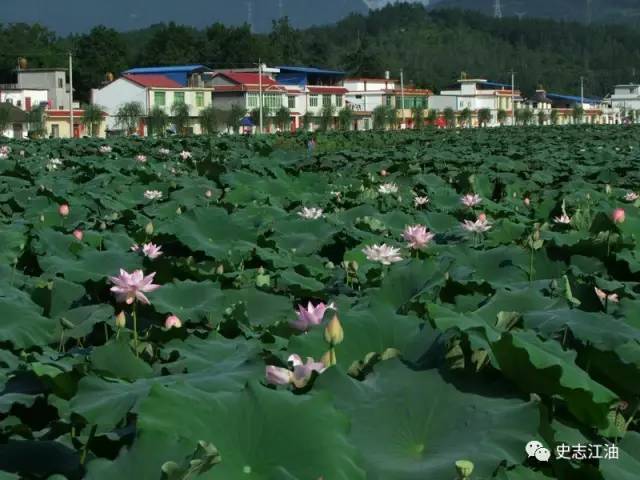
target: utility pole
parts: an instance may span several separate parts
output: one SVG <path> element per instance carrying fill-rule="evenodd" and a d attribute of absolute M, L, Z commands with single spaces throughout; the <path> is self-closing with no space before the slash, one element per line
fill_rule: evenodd
<path fill-rule="evenodd" d="M 498 19 L 502 19 L 503 15 L 502 9 L 501 0 L 495 0 L 494 3 L 494 18 Z"/>
<path fill-rule="evenodd" d="M 401 127 L 402 129 L 405 125 L 405 104 L 404 87 L 404 83 L 403 70 L 402 68 L 400 72 L 401 88 L 401 98 L 402 118 Z"/>
<path fill-rule="evenodd" d="M 69 51 L 69 92 L 70 114 L 70 138 L 74 138 L 74 119 L 73 96 L 73 56 L 71 51 Z"/>
<path fill-rule="evenodd" d="M 263 98 L 262 79 L 263 65 L 260 59 L 259 61 L 259 133 L 262 134 L 263 132 Z"/>
<path fill-rule="evenodd" d="M 515 126 L 515 76 L 516 72 L 512 70 L 511 73 L 511 79 L 512 77 L 511 86 L 512 86 L 511 91 L 511 97 L 512 103 L 511 107 L 512 113 L 512 125 Z"/>
<path fill-rule="evenodd" d="M 582 76 L 580 77 L 581 81 L 581 105 L 584 109 L 584 76 Z"/>

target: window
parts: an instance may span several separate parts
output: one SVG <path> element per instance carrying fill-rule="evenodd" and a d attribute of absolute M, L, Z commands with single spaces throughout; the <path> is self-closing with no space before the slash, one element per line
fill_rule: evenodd
<path fill-rule="evenodd" d="M 22 102 L 21 100 L 17 100 L 16 105 L 18 107 L 22 107 Z"/>
<path fill-rule="evenodd" d="M 54 124 L 52 125 L 51 136 L 54 138 L 59 138 L 60 135 L 59 130 L 59 126 L 58 124 Z"/>
<path fill-rule="evenodd" d="M 204 107 L 204 92 L 196 92 L 196 107 Z"/>
<path fill-rule="evenodd" d="M 64 82 L 62 78 L 58 78 L 58 88 L 64 88 Z"/>
<path fill-rule="evenodd" d="M 271 110 L 278 109 L 283 106 L 282 99 L 282 94 L 278 93 L 263 93 L 263 107 L 267 108 Z"/>
<path fill-rule="evenodd" d="M 318 95 L 317 95 L 313 94 L 315 95 L 310 95 L 309 99 L 309 103 L 310 107 L 318 107 L 319 103 L 318 102 Z"/>
<path fill-rule="evenodd" d="M 323 107 L 327 106 L 331 106 L 331 95 L 325 94 L 323 94 L 322 97 L 322 103 Z"/>
<path fill-rule="evenodd" d="M 160 106 L 162 107 L 166 105 L 166 93 L 162 91 L 155 91 L 154 94 L 154 103 L 156 106 Z"/>
<path fill-rule="evenodd" d="M 253 109 L 258 108 L 259 104 L 259 95 L 256 93 L 248 93 L 247 96 L 247 108 L 249 109 Z"/>
<path fill-rule="evenodd" d="M 386 106 L 391 107 L 392 105 L 392 96 L 388 95 L 387 97 L 386 95 Z"/>
<path fill-rule="evenodd" d="M 343 96 L 341 95 L 336 95 L 336 106 L 338 107 L 342 107 L 343 105 Z"/>
<path fill-rule="evenodd" d="M 185 102 L 185 93 L 183 92 L 174 92 L 174 104 L 184 104 Z"/>
<path fill-rule="evenodd" d="M 291 95 L 289 96 L 288 97 L 288 108 L 291 109 L 295 109 L 296 107 L 296 97 Z"/>

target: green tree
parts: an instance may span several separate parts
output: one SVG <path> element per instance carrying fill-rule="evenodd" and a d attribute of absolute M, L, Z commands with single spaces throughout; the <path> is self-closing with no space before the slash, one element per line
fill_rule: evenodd
<path fill-rule="evenodd" d="M 548 119 L 547 115 L 544 110 L 540 110 L 537 115 L 538 123 L 538 125 L 542 126 L 545 125 Z"/>
<path fill-rule="evenodd" d="M 172 121 L 175 127 L 176 133 L 179 135 L 186 135 L 188 130 L 190 119 L 190 108 L 186 103 L 182 102 L 175 102 L 171 108 L 171 113 Z"/>
<path fill-rule="evenodd" d="M 292 27 L 287 16 L 277 20 L 273 20 L 272 25 L 272 29 L 268 36 L 271 53 L 271 61 L 277 64 L 286 64 L 288 65 L 301 63 L 303 58 L 303 48 L 302 37 L 299 31 Z"/>
<path fill-rule="evenodd" d="M 386 123 L 391 129 L 395 129 L 399 128 L 400 123 L 400 119 L 399 114 L 400 110 L 391 107 L 387 107 L 386 110 L 387 119 Z"/>
<path fill-rule="evenodd" d="M 503 109 L 499 109 L 497 115 L 497 119 L 498 123 L 502 126 L 506 123 L 508 116 L 507 112 Z"/>
<path fill-rule="evenodd" d="M 143 115 L 143 106 L 138 102 L 129 102 L 120 106 L 116 114 L 116 122 L 117 126 L 123 129 L 126 135 L 130 135 L 136 131 L 140 119 Z"/>
<path fill-rule="evenodd" d="M 29 138 L 40 138 L 46 134 L 45 121 L 45 111 L 43 107 L 36 107 L 27 113 L 28 131 Z"/>
<path fill-rule="evenodd" d="M 74 88 L 77 99 L 89 103 L 91 89 L 100 87 L 106 79 L 106 73 L 112 73 L 116 74 L 126 69 L 130 62 L 130 46 L 124 38 L 122 34 L 113 29 L 102 26 L 96 26 L 89 33 L 77 36 L 74 40 Z"/>
<path fill-rule="evenodd" d="M 4 132 L 12 125 L 11 118 L 11 107 L 9 104 L 3 103 L 0 106 L 0 136 L 4 135 Z"/>
<path fill-rule="evenodd" d="M 312 123 L 313 115 L 308 111 L 303 115 L 302 116 L 302 126 L 305 131 L 308 131 L 310 128 Z"/>
<path fill-rule="evenodd" d="M 83 126 L 87 129 L 89 136 L 93 137 L 97 134 L 100 126 L 104 119 L 103 107 L 93 104 L 88 104 L 83 107 L 83 111 L 82 122 Z"/>
<path fill-rule="evenodd" d="M 472 118 L 472 111 L 467 107 L 460 112 L 460 125 L 464 127 L 469 127 L 471 126 Z"/>
<path fill-rule="evenodd" d="M 424 126 L 424 121 L 425 119 L 424 114 L 424 110 L 422 106 L 417 106 L 412 108 L 412 114 L 413 124 L 415 129 L 422 129 Z"/>
<path fill-rule="evenodd" d="M 345 106 L 338 113 L 338 122 L 341 130 L 346 131 L 350 130 L 353 122 L 354 115 L 353 110 Z"/>
<path fill-rule="evenodd" d="M 332 125 L 335 112 L 335 107 L 332 105 L 325 105 L 322 109 L 320 119 L 320 131 L 327 131 Z"/>
<path fill-rule="evenodd" d="M 167 25 L 163 24 L 157 28 L 149 39 L 139 57 L 138 62 L 143 65 L 179 65 L 196 63 L 201 61 L 201 53 L 204 49 L 204 41 L 201 35 L 196 29 L 171 22 Z"/>
<path fill-rule="evenodd" d="M 553 125 L 557 125 L 559 122 L 559 113 L 557 109 L 552 109 L 551 113 L 550 114 L 550 120 L 552 124 Z"/>
<path fill-rule="evenodd" d="M 388 123 L 388 119 L 387 108 L 383 105 L 379 105 L 372 111 L 373 117 L 373 128 L 376 130 L 382 130 L 386 129 Z"/>
<path fill-rule="evenodd" d="M 443 114 L 448 128 L 454 128 L 456 125 L 456 118 L 454 110 L 450 107 L 445 108 L 445 109 Z"/>
<path fill-rule="evenodd" d="M 282 131 L 286 131 L 289 129 L 291 121 L 291 112 L 287 107 L 283 106 L 276 111 L 274 118 L 276 124 L 278 128 Z"/>
<path fill-rule="evenodd" d="M 437 110 L 435 109 L 430 109 L 427 116 L 427 122 L 431 125 L 435 125 L 437 121 L 439 114 Z"/>
<path fill-rule="evenodd" d="M 246 109 L 240 105 L 235 103 L 231 105 L 231 107 L 226 116 L 225 123 L 232 131 L 234 133 L 238 132 L 241 124 L 242 119 L 246 116 Z"/>
<path fill-rule="evenodd" d="M 202 132 L 205 134 L 211 135 L 217 132 L 218 125 L 219 119 L 219 112 L 211 105 L 201 110 L 199 117 L 199 121 Z"/>
<path fill-rule="evenodd" d="M 491 122 L 492 118 L 492 114 L 490 109 L 488 108 L 483 108 L 478 111 L 478 122 L 480 126 L 485 127 Z"/>
<path fill-rule="evenodd" d="M 584 109 L 582 105 L 577 104 L 573 107 L 572 111 L 572 115 L 573 123 L 575 124 L 579 124 L 583 122 L 584 116 Z"/>
<path fill-rule="evenodd" d="M 156 104 L 151 111 L 147 120 L 148 130 L 149 128 L 149 134 L 152 135 L 163 137 L 165 136 L 167 128 L 169 124 L 169 118 L 164 109 Z"/>

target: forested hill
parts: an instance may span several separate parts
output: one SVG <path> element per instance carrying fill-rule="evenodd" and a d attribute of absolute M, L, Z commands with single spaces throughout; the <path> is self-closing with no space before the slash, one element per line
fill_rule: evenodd
<path fill-rule="evenodd" d="M 623 23 L 640 25 L 640 0 L 591 0 L 590 4 L 585 0 L 504 0 L 501 2 L 503 15 L 509 16 L 549 18 L 558 20 L 600 23 Z M 458 8 L 472 10 L 476 10 L 488 15 L 493 15 L 495 0 L 441 0 L 437 2 L 431 2 L 434 8 Z"/>
<path fill-rule="evenodd" d="M 515 69 L 518 87 L 531 92 L 539 83 L 554 91 L 578 94 L 581 75 L 585 77 L 586 95 L 606 95 L 615 83 L 640 81 L 640 30 L 630 27 L 607 25 L 586 26 L 581 24 L 543 20 L 506 18 L 499 20 L 473 12 L 446 10 L 429 11 L 420 5 L 399 4 L 369 13 L 352 15 L 334 25 L 296 30 L 285 20 L 278 21 L 269 34 L 252 34 L 247 26 L 233 27 L 216 24 L 201 30 L 173 24 L 163 24 L 125 34 L 104 28 L 97 28 L 87 34 L 61 38 L 41 26 L 16 25 L 3 27 L 0 32 L 0 78 L 7 83 L 19 56 L 27 56 L 31 66 L 60 66 L 66 64 L 66 51 L 71 48 L 75 52 L 76 86 L 80 98 L 87 99 L 90 88 L 99 85 L 107 72 L 118 72 L 135 65 L 202 63 L 215 67 L 247 67 L 261 59 L 270 64 L 294 64 L 323 66 L 343 69 L 353 75 L 377 76 L 388 70 L 396 77 L 403 68 L 408 82 L 436 89 L 449 85 L 464 71 L 471 75 L 502 81 L 510 80 L 509 70 Z"/>

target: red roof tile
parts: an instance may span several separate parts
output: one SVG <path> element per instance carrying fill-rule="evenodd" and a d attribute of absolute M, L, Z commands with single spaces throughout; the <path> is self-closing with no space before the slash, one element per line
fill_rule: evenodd
<path fill-rule="evenodd" d="M 157 74 L 128 74 L 123 77 L 144 87 L 157 88 L 183 88 L 183 85 L 163 75 Z"/>
<path fill-rule="evenodd" d="M 226 71 L 219 73 L 236 83 L 243 85 L 258 85 L 260 82 L 260 77 L 258 73 L 245 72 L 238 72 Z M 265 85 L 275 85 L 276 83 L 273 79 L 266 75 L 262 75 L 262 83 Z"/>

